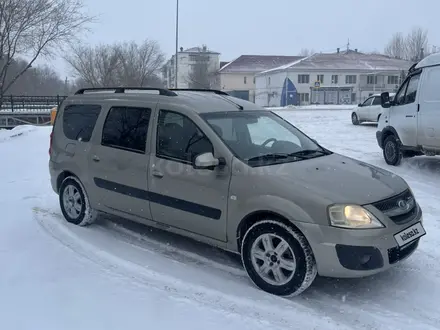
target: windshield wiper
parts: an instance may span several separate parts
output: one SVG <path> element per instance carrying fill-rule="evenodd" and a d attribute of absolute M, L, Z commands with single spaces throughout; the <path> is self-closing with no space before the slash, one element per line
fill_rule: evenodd
<path fill-rule="evenodd" d="M 249 158 L 247 161 L 272 160 L 286 159 L 287 158 L 292 157 L 290 154 L 286 153 L 268 153 L 270 154 L 265 154 Z"/>
<path fill-rule="evenodd" d="M 320 150 L 321 149 L 307 149 L 303 150 L 289 154 L 289 156 L 294 156 L 298 157 L 305 156 L 316 153 L 323 155 L 329 155 L 330 153 L 324 149 Z"/>

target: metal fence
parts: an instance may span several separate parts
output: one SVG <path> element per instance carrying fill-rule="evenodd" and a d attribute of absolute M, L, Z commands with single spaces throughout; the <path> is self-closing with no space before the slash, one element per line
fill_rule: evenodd
<path fill-rule="evenodd" d="M 52 108 L 60 105 L 61 103 L 67 96 L 62 96 L 58 95 L 54 96 L 24 96 L 10 95 L 8 96 L 4 96 L 0 101 L 0 113 L 49 113 Z"/>

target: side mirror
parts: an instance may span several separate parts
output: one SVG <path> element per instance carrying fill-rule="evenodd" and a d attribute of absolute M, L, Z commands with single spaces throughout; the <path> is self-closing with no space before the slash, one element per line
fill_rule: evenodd
<path fill-rule="evenodd" d="M 381 106 L 384 108 L 390 108 L 391 104 L 390 99 L 389 92 L 382 92 L 380 98 L 381 96 Z"/>
<path fill-rule="evenodd" d="M 212 153 L 208 152 L 209 153 L 204 153 L 199 155 L 194 159 L 193 166 L 196 169 L 214 169 L 215 167 L 220 165 L 220 160 L 214 157 Z"/>
<path fill-rule="evenodd" d="M 358 107 L 362 107 L 362 104 L 360 103 L 359 102 Z"/>

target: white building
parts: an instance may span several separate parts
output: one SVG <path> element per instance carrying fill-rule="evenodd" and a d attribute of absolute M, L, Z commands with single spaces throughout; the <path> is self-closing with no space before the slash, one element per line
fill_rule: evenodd
<path fill-rule="evenodd" d="M 220 67 L 220 53 L 208 50 L 205 45 L 202 47 L 195 47 L 184 50 L 182 46 L 178 54 L 177 71 L 177 87 L 175 85 L 175 54 L 167 62 L 163 68 L 162 72 L 164 81 L 167 88 L 190 88 L 191 82 L 191 73 L 195 64 L 199 61 L 202 54 L 208 63 L 208 74 L 213 78 Z"/>
<path fill-rule="evenodd" d="M 361 53 L 356 50 L 338 51 L 334 53 L 318 53 L 310 56 L 276 68 L 264 71 L 256 75 L 256 92 L 255 103 L 262 106 L 276 106 L 312 104 L 353 104 L 360 103 L 372 94 L 384 91 L 394 92 L 398 87 L 402 78 L 413 63 L 378 54 L 367 54 Z"/>
<path fill-rule="evenodd" d="M 255 102 L 255 75 L 260 72 L 281 66 L 295 61 L 304 57 L 296 56 L 283 56 L 261 55 L 242 55 L 234 60 L 221 66 L 220 70 L 218 72 L 221 90 L 223 90 L 234 96 L 253 102 Z"/>

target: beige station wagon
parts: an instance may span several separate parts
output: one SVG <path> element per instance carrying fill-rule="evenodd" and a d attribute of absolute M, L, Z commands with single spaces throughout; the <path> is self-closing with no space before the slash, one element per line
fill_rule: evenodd
<path fill-rule="evenodd" d="M 66 99 L 59 108 L 51 136 L 49 165 L 53 189 L 58 194 L 62 213 L 67 221 L 81 226 L 91 224 L 100 212 L 116 215 L 137 222 L 171 231 L 240 254 L 244 267 L 252 281 L 260 288 L 270 293 L 283 296 L 299 294 L 311 285 L 317 274 L 332 277 L 362 277 L 388 269 L 414 252 L 425 232 L 422 223 L 422 212 L 409 187 L 403 179 L 387 171 L 335 153 L 323 147 L 278 115 L 254 104 L 215 90 L 175 90 L 148 88 L 111 88 L 105 89 L 83 89 Z"/>

